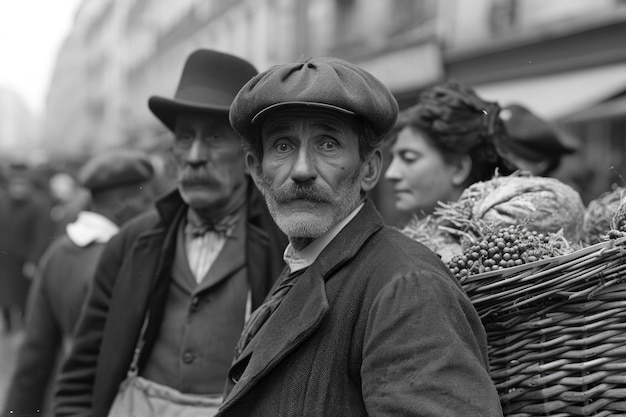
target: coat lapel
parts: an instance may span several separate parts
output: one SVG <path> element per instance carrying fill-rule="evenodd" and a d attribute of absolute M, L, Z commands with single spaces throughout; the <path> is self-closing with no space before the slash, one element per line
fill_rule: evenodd
<path fill-rule="evenodd" d="M 285 357 L 308 338 L 321 324 L 329 309 L 329 304 L 326 292 L 325 281 L 340 267 L 354 257 L 361 247 L 370 236 L 383 226 L 382 219 L 369 199 L 360 212 L 333 240 L 323 251 L 315 262 L 301 275 L 280 305 L 263 326 L 231 367 L 230 374 L 231 378 L 240 375 L 238 381 L 226 397 L 221 409 L 224 410 L 244 395 Z"/>
<path fill-rule="evenodd" d="M 311 267 L 300 276 L 278 308 L 270 317 L 233 365 L 231 369 L 231 375 L 238 372 L 245 366 L 245 370 L 229 396 L 227 402 L 233 401 L 249 390 L 252 386 L 272 369 L 287 355 L 292 351 L 316 329 L 322 321 L 328 310 L 328 302 L 322 277 L 316 269 Z"/>

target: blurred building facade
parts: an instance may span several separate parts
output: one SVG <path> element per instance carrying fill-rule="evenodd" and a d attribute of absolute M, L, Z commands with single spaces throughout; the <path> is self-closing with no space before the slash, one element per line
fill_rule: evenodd
<path fill-rule="evenodd" d="M 260 71 L 276 63 L 293 61 L 306 56 L 332 55 L 357 63 L 381 78 L 392 90 L 403 108 L 413 103 L 421 88 L 450 77 L 473 85 L 483 97 L 507 104 L 514 102 L 525 104 L 545 117 L 569 125 L 581 139 L 585 159 L 563 164 L 570 181 L 592 182 L 591 196 L 614 179 L 612 171 L 587 171 L 602 158 L 612 156 L 611 164 L 626 176 L 626 160 L 619 159 L 626 151 L 626 0 L 383 0 L 180 0 L 174 3 L 157 0 L 84 0 L 75 17 L 74 28 L 60 52 L 47 99 L 45 133 L 53 151 L 91 153 L 103 148 L 125 145 L 147 148 L 167 145 L 168 135 L 146 108 L 149 95 L 173 95 L 185 57 L 196 48 L 207 47 L 231 52 L 251 60 Z M 567 172 L 568 166 L 576 167 L 578 172 Z M 616 145 L 624 152 L 615 154 Z"/>
<path fill-rule="evenodd" d="M 32 149 L 36 147 L 36 142 L 38 135 L 38 120 L 28 107 L 21 97 L 11 90 L 0 87 L 0 164 L 5 165 L 16 160 L 23 160 L 25 154 L 30 153 L 33 158 L 37 156 L 32 154 Z"/>

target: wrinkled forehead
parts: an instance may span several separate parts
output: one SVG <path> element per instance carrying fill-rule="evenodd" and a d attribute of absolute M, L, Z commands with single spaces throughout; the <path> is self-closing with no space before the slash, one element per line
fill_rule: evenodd
<path fill-rule="evenodd" d="M 267 116 L 263 122 L 261 128 L 261 132 L 263 136 L 292 132 L 298 129 L 307 129 L 313 131 L 325 132 L 330 134 L 346 136 L 355 134 L 357 130 L 357 120 L 355 116 L 335 111 L 329 109 L 306 106 L 291 106 L 277 109 Z"/>

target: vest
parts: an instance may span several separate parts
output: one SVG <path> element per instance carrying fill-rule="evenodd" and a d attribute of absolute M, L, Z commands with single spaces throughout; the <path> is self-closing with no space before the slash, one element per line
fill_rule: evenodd
<path fill-rule="evenodd" d="M 201 283 L 197 284 L 188 264 L 184 242 L 184 225 L 179 226 L 176 251 L 160 331 L 150 355 L 141 374 L 146 378 L 184 393 L 197 394 L 221 394 L 233 356 L 234 349 L 244 325 L 249 290 L 247 281 L 245 261 L 245 234 L 246 216 L 243 215 Z"/>

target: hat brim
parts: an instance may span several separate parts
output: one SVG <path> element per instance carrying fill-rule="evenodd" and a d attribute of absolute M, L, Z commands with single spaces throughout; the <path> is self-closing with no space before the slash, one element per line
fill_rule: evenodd
<path fill-rule="evenodd" d="M 200 105 L 196 102 L 175 99 L 171 99 L 159 96 L 153 96 L 149 98 L 148 105 L 149 108 L 152 112 L 170 131 L 174 132 L 175 128 L 176 118 L 181 111 L 215 113 L 227 117 L 231 106 L 211 105 Z"/>
<path fill-rule="evenodd" d="M 356 116 L 356 113 L 341 107 L 324 103 L 320 103 L 297 101 L 287 101 L 274 104 L 267 107 L 260 111 L 252 118 L 251 123 L 253 126 L 257 125 L 263 121 L 272 113 L 286 107 L 303 107 L 307 108 L 310 107 L 326 109 L 349 115 Z"/>

